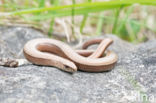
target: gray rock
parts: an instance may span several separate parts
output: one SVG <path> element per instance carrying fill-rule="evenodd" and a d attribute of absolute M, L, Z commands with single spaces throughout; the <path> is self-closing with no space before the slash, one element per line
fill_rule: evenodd
<path fill-rule="evenodd" d="M 105 37 L 110 37 L 114 39 L 114 43 L 109 49 L 113 50 L 118 54 L 119 58 L 118 62 L 116 66 L 112 71 L 100 73 L 88 73 L 79 71 L 72 75 L 53 67 L 38 66 L 34 65 L 29 65 L 23 66 L 16 68 L 12 68 L 4 67 L 0 66 L 0 103 L 133 103 L 145 103 L 147 99 L 148 103 L 156 103 L 156 40 L 150 41 L 137 45 L 133 45 L 124 41 L 113 35 L 106 35 Z M 38 31 L 34 30 L 30 28 L 18 27 L 0 27 L 0 57 L 23 58 L 22 51 L 23 46 L 28 40 L 39 37 L 44 37 L 43 34 Z"/>

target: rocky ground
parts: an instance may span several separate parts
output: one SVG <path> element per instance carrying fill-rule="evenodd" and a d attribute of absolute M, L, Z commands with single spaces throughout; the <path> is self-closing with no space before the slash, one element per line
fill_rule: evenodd
<path fill-rule="evenodd" d="M 156 40 L 150 41 L 137 45 L 133 45 L 122 40 L 113 35 L 100 36 L 103 37 L 109 37 L 114 39 L 114 44 L 109 48 L 117 53 L 119 57 L 116 67 L 112 71 L 100 73 L 88 73 L 79 71 L 73 74 L 69 74 L 65 72 L 59 70 L 53 67 L 48 67 L 32 65 L 27 65 L 15 68 L 11 68 L 0 66 L 0 103 L 133 103 L 156 103 Z M 18 27 L 0 27 L 0 57 L 19 58 L 24 58 L 22 53 L 22 49 L 25 43 L 29 40 L 39 37 L 44 37 L 44 35 L 38 31 L 34 30 L 30 28 Z"/>

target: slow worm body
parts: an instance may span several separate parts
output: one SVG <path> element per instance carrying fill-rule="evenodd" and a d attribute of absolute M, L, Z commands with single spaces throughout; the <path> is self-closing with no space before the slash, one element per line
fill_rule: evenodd
<path fill-rule="evenodd" d="M 105 56 L 103 56 L 107 47 L 113 42 L 112 39 L 96 39 L 88 41 L 83 45 L 82 50 L 73 50 L 71 47 L 64 43 L 60 41 L 52 39 L 44 38 L 40 38 L 38 39 L 30 40 L 25 44 L 24 49 L 23 51 L 26 58 L 26 59 L 35 64 L 40 65 L 53 66 L 68 72 L 74 72 L 78 70 L 89 72 L 101 72 L 111 70 L 114 66 L 117 61 L 117 56 L 114 52 L 110 51 L 107 51 Z M 89 46 L 93 44 L 99 44 L 97 49 L 95 50 L 84 50 Z"/>

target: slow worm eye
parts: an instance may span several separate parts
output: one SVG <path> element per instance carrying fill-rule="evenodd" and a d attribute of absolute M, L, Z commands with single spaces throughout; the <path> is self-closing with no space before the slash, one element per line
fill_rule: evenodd
<path fill-rule="evenodd" d="M 65 69 L 67 72 L 71 72 L 72 73 L 77 71 L 78 70 L 65 65 Z"/>

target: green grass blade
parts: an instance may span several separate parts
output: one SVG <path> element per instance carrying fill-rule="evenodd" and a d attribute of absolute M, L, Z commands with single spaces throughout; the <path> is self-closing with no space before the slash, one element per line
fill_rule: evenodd
<path fill-rule="evenodd" d="M 99 17 L 99 19 L 97 25 L 96 34 L 99 35 L 101 34 L 103 25 L 104 19 L 105 18 L 101 18 L 104 16 L 104 13 L 101 13 Z"/>
<path fill-rule="evenodd" d="M 45 5 L 45 0 L 38 0 L 39 6 L 40 7 L 44 7 Z"/>
<path fill-rule="evenodd" d="M 52 17 L 50 22 L 50 26 L 48 32 L 48 36 L 51 37 L 52 37 L 53 30 L 53 26 L 55 22 L 55 17 Z M 51 6 L 53 3 L 54 6 L 58 6 L 60 4 L 61 0 L 53 0 L 55 1 L 51 0 L 54 2 L 51 2 Z"/>
<path fill-rule="evenodd" d="M 88 17 L 88 14 L 84 14 L 83 19 L 80 26 L 80 33 L 83 33 L 83 28 L 85 27 L 86 21 Z"/>
<path fill-rule="evenodd" d="M 61 10 L 63 11 L 59 10 L 56 10 L 47 14 L 42 14 L 39 16 L 34 16 L 27 18 L 24 19 L 31 20 L 43 20 L 53 17 L 57 17 L 70 16 L 72 12 L 70 11 L 72 10 L 67 10 L 69 9 L 65 10 Z M 105 8 L 102 6 L 96 7 L 96 9 L 92 8 L 87 9 L 89 8 L 77 8 L 79 9 L 75 8 L 75 15 L 79 15 L 88 13 L 89 12 L 94 12 L 106 10 L 119 7 L 118 5 L 113 6 L 115 5 L 107 6 L 106 4 Z"/>
<path fill-rule="evenodd" d="M 73 6 L 72 10 L 71 8 L 72 12 L 71 14 L 72 16 L 72 34 L 75 38 L 76 37 L 75 34 L 74 26 L 75 24 L 74 16 L 75 14 L 75 6 Z M 76 1 L 74 0 L 72 0 L 73 5 L 77 4 L 76 3 Z"/>
<path fill-rule="evenodd" d="M 53 30 L 53 26 L 55 22 L 55 18 L 52 18 L 50 24 L 50 26 L 48 32 L 48 36 L 51 37 L 52 37 Z"/>
<path fill-rule="evenodd" d="M 72 5 L 68 5 L 53 7 L 52 7 L 36 8 L 20 10 L 18 11 L 12 12 L 9 14 L 15 15 L 26 14 L 38 12 L 52 11 L 57 10 L 67 9 L 70 10 L 74 7 L 75 8 L 80 8 L 78 9 L 84 8 L 88 8 L 88 9 L 90 8 L 95 9 L 100 6 L 101 8 L 101 6 L 106 9 L 106 7 L 112 6 L 112 9 L 113 8 L 114 8 L 113 6 L 117 6 L 120 7 L 121 5 L 125 6 L 130 5 L 137 3 L 144 5 L 156 5 L 156 1 L 154 0 L 121 0 L 123 1 L 119 0 L 114 0 L 112 1 L 96 2 L 89 3 L 85 3 Z M 103 10 L 101 9 L 99 10 L 98 11 L 99 11 Z M 94 10 L 96 11 L 98 10 Z"/>
<path fill-rule="evenodd" d="M 86 13 L 85 15 L 84 13 L 83 19 L 80 26 L 80 33 L 83 33 L 83 28 L 84 28 L 88 17 L 88 13 Z M 93 1 L 92 0 L 88 0 L 89 3 Z"/>
<path fill-rule="evenodd" d="M 132 5 L 128 10 L 125 17 L 124 18 L 122 22 L 120 22 L 120 24 L 117 29 L 116 34 L 118 34 L 120 37 L 120 32 L 125 25 L 127 21 L 129 16 L 133 11 L 134 7 Z"/>
<path fill-rule="evenodd" d="M 115 20 L 113 26 L 112 33 L 115 34 L 116 34 L 117 24 L 118 26 L 119 15 L 122 8 L 121 6 L 120 8 L 115 11 Z"/>

